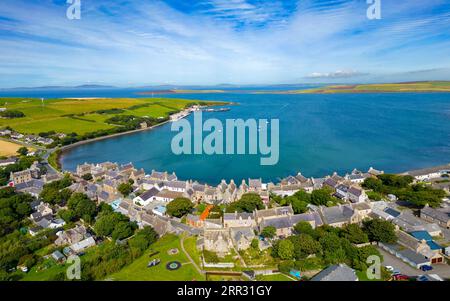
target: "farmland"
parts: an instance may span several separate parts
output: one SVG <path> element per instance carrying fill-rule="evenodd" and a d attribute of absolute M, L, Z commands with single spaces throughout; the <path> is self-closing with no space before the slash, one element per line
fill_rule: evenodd
<path fill-rule="evenodd" d="M 19 111 L 24 113 L 26 117 L 18 118 L 0 118 L 0 128 L 8 126 L 17 131 L 24 134 L 37 134 L 52 131 L 65 134 L 74 133 L 81 135 L 91 132 L 102 130 L 107 130 L 116 127 L 116 125 L 105 123 L 107 119 L 117 115 L 131 115 L 139 117 L 149 117 L 157 119 L 167 118 L 170 113 L 181 110 L 189 104 L 197 101 L 178 99 L 156 98 L 112 98 L 96 99 L 92 98 L 86 99 L 47 99 L 43 101 L 39 99 L 19 98 L 0 98 L 0 107 L 7 108 L 8 111 Z M 97 112 L 103 110 L 105 113 L 98 114 Z M 115 113 L 114 109 L 118 109 Z M 109 112 L 106 110 L 114 110 Z"/>
<path fill-rule="evenodd" d="M 402 92 L 404 93 L 411 92 L 415 93 L 422 92 L 450 92 L 450 81 L 425 81 L 423 82 L 392 83 L 384 84 L 370 84 L 348 85 L 332 85 L 319 88 L 310 89 L 272 92 L 257 92 L 260 93 L 291 94 L 326 94 L 349 93 L 398 93 Z"/>
<path fill-rule="evenodd" d="M 22 147 L 21 145 L 5 141 L 1 140 L 0 141 L 0 157 L 4 157 L 3 156 L 7 157 L 15 155 L 17 155 L 17 150 L 21 147 Z"/>

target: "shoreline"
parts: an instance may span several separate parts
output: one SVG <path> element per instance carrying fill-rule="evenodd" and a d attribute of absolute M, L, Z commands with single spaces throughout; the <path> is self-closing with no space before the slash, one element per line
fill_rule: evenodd
<path fill-rule="evenodd" d="M 57 159 L 57 163 L 62 167 L 62 165 L 61 160 L 64 154 L 65 153 L 76 147 L 108 139 L 122 136 L 129 135 L 154 129 L 161 126 L 171 122 L 171 120 L 167 120 L 165 121 L 160 123 L 152 126 L 150 127 L 128 131 L 120 133 L 117 133 L 105 136 L 99 137 L 94 138 L 77 142 L 69 145 L 64 146 L 58 149 L 60 152 Z M 61 170 L 64 171 L 63 167 Z"/>
<path fill-rule="evenodd" d="M 112 138 L 128 135 L 155 129 L 156 128 L 164 125 L 173 121 L 170 118 L 167 120 L 152 126 L 145 128 L 138 129 L 130 131 L 103 136 L 81 141 L 55 149 L 48 154 L 51 155 L 58 150 L 59 154 L 57 154 L 56 163 L 58 165 L 58 169 L 62 172 L 64 172 L 64 168 L 63 168 L 61 160 L 65 153 L 66 153 L 72 149 L 83 145 L 92 143 Z M 222 106 L 225 104 L 212 104 L 206 106 L 208 107 Z M 231 102 L 226 105 L 236 105 L 239 103 Z M 188 117 L 193 112 L 189 112 L 185 117 Z M 178 112 L 179 113 L 182 111 Z"/>

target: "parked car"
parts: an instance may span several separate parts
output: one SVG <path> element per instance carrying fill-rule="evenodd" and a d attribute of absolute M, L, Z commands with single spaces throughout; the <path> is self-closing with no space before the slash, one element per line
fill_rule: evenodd
<path fill-rule="evenodd" d="M 410 277 L 406 275 L 398 274 L 397 274 L 393 276 L 393 279 L 396 281 L 406 281 L 410 279 Z"/>
<path fill-rule="evenodd" d="M 425 271 L 429 271 L 433 270 L 433 267 L 428 265 L 425 265 L 420 267 L 421 270 L 427 272 Z"/>
<path fill-rule="evenodd" d="M 390 266 L 387 266 L 385 267 L 387 271 L 392 272 L 394 271 L 394 267 Z"/>

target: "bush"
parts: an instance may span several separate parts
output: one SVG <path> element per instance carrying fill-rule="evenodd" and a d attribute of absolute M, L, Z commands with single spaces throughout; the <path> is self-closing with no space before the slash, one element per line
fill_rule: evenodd
<path fill-rule="evenodd" d="M 16 110 L 5 110 L 7 111 L 0 112 L 0 117 L 12 119 L 15 118 L 21 118 L 25 117 L 25 114 L 23 112 Z"/>

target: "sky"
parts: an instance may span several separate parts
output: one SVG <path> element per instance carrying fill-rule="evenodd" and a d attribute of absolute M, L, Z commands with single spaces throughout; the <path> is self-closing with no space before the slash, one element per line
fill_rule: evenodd
<path fill-rule="evenodd" d="M 68 19 L 66 12 L 73 0 L 0 0 L 0 88 L 63 85 L 102 84 L 122 87 L 169 84 L 175 85 L 258 84 L 339 83 L 397 82 L 423 80 L 450 80 L 450 1 L 446 0 L 327 0 L 164 0 L 80 0 L 81 19 Z M 368 2 L 381 1 L 381 19 L 368 19 L 367 14 Z"/>

